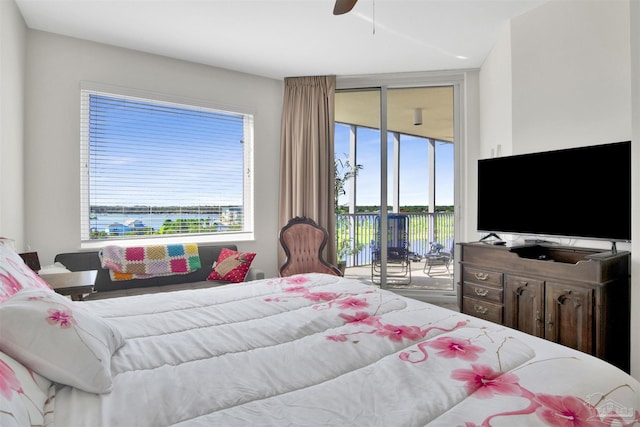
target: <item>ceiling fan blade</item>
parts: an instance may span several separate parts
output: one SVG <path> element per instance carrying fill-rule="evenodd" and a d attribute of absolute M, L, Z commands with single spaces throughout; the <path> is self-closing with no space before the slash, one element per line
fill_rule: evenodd
<path fill-rule="evenodd" d="M 334 15 L 339 15 L 344 14 L 352 10 L 353 6 L 354 7 L 357 2 L 357 0 L 336 0 L 333 12 Z"/>

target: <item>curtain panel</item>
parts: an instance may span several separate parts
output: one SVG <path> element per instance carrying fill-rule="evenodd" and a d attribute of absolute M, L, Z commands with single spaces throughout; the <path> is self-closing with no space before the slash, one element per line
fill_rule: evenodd
<path fill-rule="evenodd" d="M 329 241 L 325 250 L 325 258 L 332 264 L 336 264 L 335 237 L 334 187 L 334 129 L 335 107 L 334 102 L 336 80 L 335 76 L 285 77 L 281 135 L 279 220 L 281 229 L 291 218 L 298 216 L 310 217 L 329 232 Z M 279 254 L 280 266 L 284 260 L 284 255 L 281 250 Z"/>

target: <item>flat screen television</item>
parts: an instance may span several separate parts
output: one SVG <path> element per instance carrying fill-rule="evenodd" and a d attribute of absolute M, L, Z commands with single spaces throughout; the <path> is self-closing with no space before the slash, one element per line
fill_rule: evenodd
<path fill-rule="evenodd" d="M 477 229 L 481 232 L 577 238 L 605 240 L 615 242 L 631 242 L 631 142 L 627 141 L 615 143 L 478 160 L 478 196 Z"/>

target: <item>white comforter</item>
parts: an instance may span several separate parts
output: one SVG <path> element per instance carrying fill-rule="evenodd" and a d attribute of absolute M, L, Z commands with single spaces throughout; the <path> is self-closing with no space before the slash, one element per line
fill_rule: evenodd
<path fill-rule="evenodd" d="M 631 425 L 640 419 L 640 384 L 616 368 L 590 356 L 491 323 L 377 289 L 357 281 L 325 275 L 315 274 L 242 283 L 215 288 L 85 302 L 96 312 L 117 327 L 127 340 L 112 358 L 113 391 L 108 394 L 92 394 L 68 387 L 59 387 L 55 396 L 55 426 L 229 426 L 233 425 L 326 426 L 470 426 L 583 425 L 575 421 L 589 422 L 593 425 Z"/>

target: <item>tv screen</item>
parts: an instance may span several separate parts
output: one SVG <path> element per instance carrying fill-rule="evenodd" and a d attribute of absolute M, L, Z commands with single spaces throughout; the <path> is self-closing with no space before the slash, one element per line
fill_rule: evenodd
<path fill-rule="evenodd" d="M 594 239 L 613 241 L 631 241 L 631 142 L 623 142 L 560 150 L 478 160 L 478 208 L 477 229 L 482 232 L 504 232 L 516 234 Z"/>

